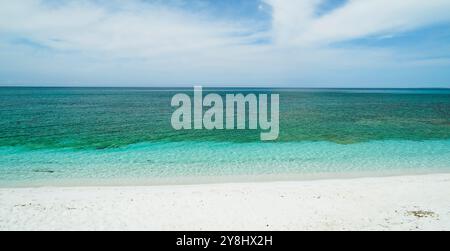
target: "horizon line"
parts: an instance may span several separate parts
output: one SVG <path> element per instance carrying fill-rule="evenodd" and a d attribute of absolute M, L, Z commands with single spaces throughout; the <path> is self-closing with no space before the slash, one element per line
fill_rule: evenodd
<path fill-rule="evenodd" d="M 121 85 L 59 85 L 0 85 L 0 88 L 167 88 L 171 89 L 178 88 L 193 88 L 196 86 L 200 86 L 204 88 L 251 88 L 262 89 L 266 88 L 277 89 L 406 89 L 404 90 L 413 89 L 450 89 L 450 87 L 409 87 L 381 86 L 373 87 L 375 86 L 363 87 L 339 86 L 300 86 L 280 85 L 282 86 L 254 85 L 209 85 L 193 84 L 192 86 L 186 85 L 172 85 L 166 86 L 156 85 L 152 86 L 140 85 L 129 86 Z"/>

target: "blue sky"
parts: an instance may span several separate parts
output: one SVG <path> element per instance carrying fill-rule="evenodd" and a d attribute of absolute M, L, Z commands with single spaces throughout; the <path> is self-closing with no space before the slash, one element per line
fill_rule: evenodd
<path fill-rule="evenodd" d="M 259 0 L 34 0 L 10 1 L 0 0 L 0 85 L 54 86 L 262 86 L 337 87 L 450 87 L 450 1 L 446 0 Z"/>

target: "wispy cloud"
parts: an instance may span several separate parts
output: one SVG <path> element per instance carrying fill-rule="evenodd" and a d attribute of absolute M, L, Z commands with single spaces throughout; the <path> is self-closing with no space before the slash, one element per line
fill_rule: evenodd
<path fill-rule="evenodd" d="M 405 41 L 395 46 L 377 46 L 358 43 L 360 39 L 378 39 L 389 41 L 399 35 L 438 25 L 444 27 L 450 23 L 450 0 L 401 0 L 397 1 L 377 0 L 238 0 L 223 1 L 203 0 L 171 0 L 167 1 L 151 0 L 26 0 L 16 1 L 0 0 L 0 84 L 90 84 L 128 84 L 136 85 L 183 84 L 296 85 L 310 86 L 319 85 L 348 86 L 407 83 L 411 86 L 429 84 L 450 86 L 450 76 L 441 69 L 450 66 L 446 57 L 450 51 L 450 37 L 442 36 L 442 29 L 432 32 L 431 38 L 439 33 L 439 53 L 428 47 L 405 52 L 400 47 L 410 46 L 419 40 Z M 351 42 L 344 47 L 336 46 L 343 42 Z"/>
<path fill-rule="evenodd" d="M 274 34 L 280 43 L 287 44 L 296 44 L 300 45 L 311 44 L 326 44 L 369 36 L 375 35 L 384 36 L 406 31 L 429 25 L 450 22 L 450 1 L 444 0 L 401 0 L 397 1 L 385 0 L 350 0 L 338 8 L 330 12 L 320 16 L 316 16 L 316 11 L 325 0 L 297 1 L 299 0 L 267 0 L 265 1 L 273 7 L 274 16 Z"/>
<path fill-rule="evenodd" d="M 77 50 L 87 52 L 105 52 L 119 55 L 138 56 L 151 56 L 159 54 L 203 50 L 239 44 L 247 44 L 257 40 L 263 35 L 258 33 L 257 24 L 228 21 L 213 20 L 208 15 L 201 16 L 157 3 L 151 4 L 141 1 L 104 1 L 108 4 L 101 4 L 97 1 L 66 1 L 56 5 L 53 1 L 23 0 L 6 4 L 0 10 L 0 29 L 5 33 L 12 33 L 16 36 L 20 35 L 41 44 L 57 50 L 68 51 Z"/>

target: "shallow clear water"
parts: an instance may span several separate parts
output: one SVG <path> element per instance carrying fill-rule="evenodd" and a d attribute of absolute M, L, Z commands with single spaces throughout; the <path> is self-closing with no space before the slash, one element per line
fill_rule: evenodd
<path fill-rule="evenodd" d="M 223 95 L 231 92 L 250 93 L 280 93 L 280 137 L 278 141 L 269 143 L 259 141 L 259 131 L 173 131 L 169 121 L 173 110 L 170 106 L 171 97 L 178 92 L 192 93 L 191 89 L 40 88 L 0 88 L 0 186 L 29 185 L 120 183 L 132 184 L 138 181 L 174 180 L 181 177 L 202 177 L 205 181 L 223 176 L 232 182 L 237 176 L 255 177 L 263 175 L 293 178 L 308 174 L 330 175 L 352 173 L 372 173 L 385 174 L 403 172 L 450 172 L 450 90 L 366 90 L 262 89 L 210 89 Z"/>

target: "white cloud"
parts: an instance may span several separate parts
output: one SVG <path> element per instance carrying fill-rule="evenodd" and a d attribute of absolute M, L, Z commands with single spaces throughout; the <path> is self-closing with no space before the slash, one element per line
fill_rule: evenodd
<path fill-rule="evenodd" d="M 65 0 L 22 0 L 18 1 L 0 0 L 0 81 L 27 83 L 39 82 L 77 84 L 92 83 L 115 84 L 194 84 L 247 85 L 301 83 L 309 86 L 320 83 L 340 83 L 346 85 L 363 81 L 382 82 L 381 70 L 394 81 L 398 71 L 409 72 L 417 68 L 424 72 L 422 79 L 416 76 L 416 81 L 427 79 L 427 69 L 414 58 L 414 51 L 406 58 L 396 50 L 376 48 L 354 48 L 338 49 L 329 47 L 331 43 L 373 35 L 385 36 L 427 25 L 450 21 L 450 0 L 353 0 L 333 11 L 320 16 L 316 15 L 318 6 L 325 0 L 261 0 L 272 6 L 272 29 L 261 32 L 262 23 L 239 19 L 219 19 L 208 14 L 206 10 L 195 12 L 177 7 L 164 5 L 164 1 L 151 2 L 138 0 Z M 41 50 L 7 40 L 13 37 L 22 38 L 49 48 L 49 50 Z M 433 68 L 435 60 L 429 59 L 426 64 L 430 73 L 437 73 Z M 252 43 L 272 38 L 275 43 Z M 445 67 L 448 62 L 440 59 L 437 66 Z M 448 79 L 448 75 L 442 74 L 434 79 Z M 267 5 L 261 5 L 260 11 L 265 11 Z M 413 68 L 404 68 L 410 64 Z"/>
<path fill-rule="evenodd" d="M 297 36 L 302 33 L 311 26 L 314 20 L 314 16 L 315 10 L 321 0 L 298 1 L 294 0 L 265 0 L 266 3 L 273 7 L 273 12 L 272 16 L 273 22 L 273 32 L 274 38 L 277 43 L 286 43 L 290 41 L 294 36 Z"/>
<path fill-rule="evenodd" d="M 54 49 L 61 50 L 79 50 L 85 52 L 106 52 L 123 56 L 137 56 L 148 57 L 160 54 L 204 50 L 219 47 L 248 43 L 262 35 L 255 33 L 256 28 L 246 24 L 213 20 L 205 16 L 194 15 L 181 10 L 138 1 L 119 1 L 115 3 L 120 9 L 110 9 L 106 6 L 93 1 L 67 1 L 63 4 L 50 5 L 38 0 L 23 0 L 3 2 L 0 10 L 0 31 L 13 33 L 27 38 Z"/>
<path fill-rule="evenodd" d="M 382 35 L 406 31 L 437 23 L 450 21 L 450 1 L 444 0 L 350 0 L 344 5 L 331 12 L 321 16 L 314 15 L 315 11 L 322 0 L 267 0 L 265 1 L 273 7 L 274 16 L 274 35 L 282 45 L 299 45 L 324 44 L 354 39 L 374 35 Z"/>

